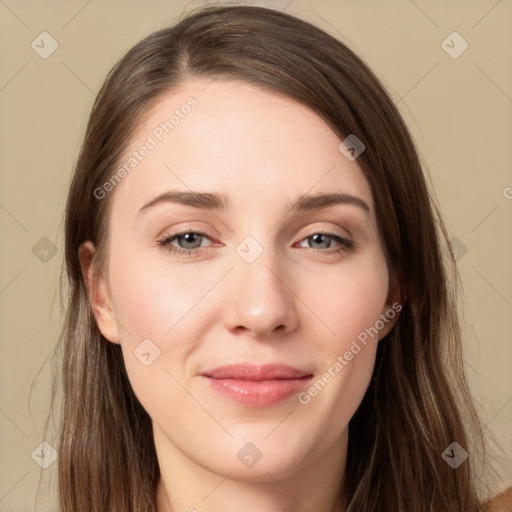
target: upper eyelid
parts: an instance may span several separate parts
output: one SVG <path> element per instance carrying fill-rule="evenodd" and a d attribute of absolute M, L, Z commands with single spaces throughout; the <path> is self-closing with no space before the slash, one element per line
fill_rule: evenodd
<path fill-rule="evenodd" d="M 347 237 L 346 235 L 338 233 L 337 231 L 333 229 L 312 228 L 302 235 L 301 240 L 311 235 L 312 234 L 322 233 L 328 235 L 334 235 L 346 239 Z M 352 236 L 349 231 L 345 228 L 345 231 L 351 236 Z"/>
<path fill-rule="evenodd" d="M 176 231 L 165 233 L 160 237 L 160 240 L 174 239 L 178 237 L 189 233 L 193 233 L 208 237 L 209 239 L 215 238 L 215 235 L 209 233 L 205 230 L 201 229 L 181 229 Z"/>

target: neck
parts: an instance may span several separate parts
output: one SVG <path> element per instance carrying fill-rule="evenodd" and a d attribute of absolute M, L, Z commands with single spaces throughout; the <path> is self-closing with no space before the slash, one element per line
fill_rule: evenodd
<path fill-rule="evenodd" d="M 157 452 L 161 475 L 157 491 L 157 512 L 219 512 L 239 512 L 243 503 L 243 512 L 260 512 L 264 510 L 276 512 L 343 512 L 344 508 L 340 491 L 345 469 L 348 437 L 348 427 L 331 447 L 318 458 L 286 476 L 274 475 L 260 468 L 260 472 L 250 480 L 240 480 L 228 475 L 219 475 L 196 463 L 170 443 L 158 427 L 154 425 L 154 433 Z"/>

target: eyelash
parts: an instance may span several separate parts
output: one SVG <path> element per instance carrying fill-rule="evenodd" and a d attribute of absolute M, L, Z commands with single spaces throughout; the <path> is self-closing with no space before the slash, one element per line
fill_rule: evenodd
<path fill-rule="evenodd" d="M 187 249 L 176 247 L 171 245 L 172 241 L 181 236 L 188 234 L 195 234 L 204 237 L 210 238 L 210 236 L 204 232 L 193 230 L 185 230 L 187 231 L 176 232 L 166 236 L 162 239 L 158 241 L 159 246 L 178 257 L 192 258 L 199 256 L 205 252 L 205 248 Z M 327 236 L 340 244 L 339 248 L 328 250 L 322 250 L 310 248 L 317 255 L 324 256 L 327 254 L 340 254 L 348 252 L 354 248 L 354 242 L 351 241 L 333 233 L 328 233 L 320 231 L 312 231 L 300 240 L 300 242 L 306 240 L 316 234 Z"/>

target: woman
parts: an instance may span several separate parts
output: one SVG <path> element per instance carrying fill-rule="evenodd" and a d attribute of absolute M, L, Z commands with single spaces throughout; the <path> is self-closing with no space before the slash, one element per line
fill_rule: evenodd
<path fill-rule="evenodd" d="M 244 511 L 467 512 L 481 510 L 474 468 L 483 447 L 481 426 L 471 400 L 463 368 L 454 289 L 441 260 L 447 234 L 431 201 L 414 144 L 397 110 L 375 75 L 346 46 L 312 25 L 283 13 L 256 7 L 210 7 L 193 12 L 171 28 L 155 32 L 133 47 L 111 71 L 95 102 L 70 189 L 66 213 L 66 264 L 71 290 L 62 344 L 64 398 L 59 456 L 59 490 L 62 511 Z"/>

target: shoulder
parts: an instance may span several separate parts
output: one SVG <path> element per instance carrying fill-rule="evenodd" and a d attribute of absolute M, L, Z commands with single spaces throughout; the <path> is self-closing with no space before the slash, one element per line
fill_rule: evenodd
<path fill-rule="evenodd" d="M 490 501 L 483 505 L 483 512 L 512 512 L 512 487 L 510 487 Z"/>

